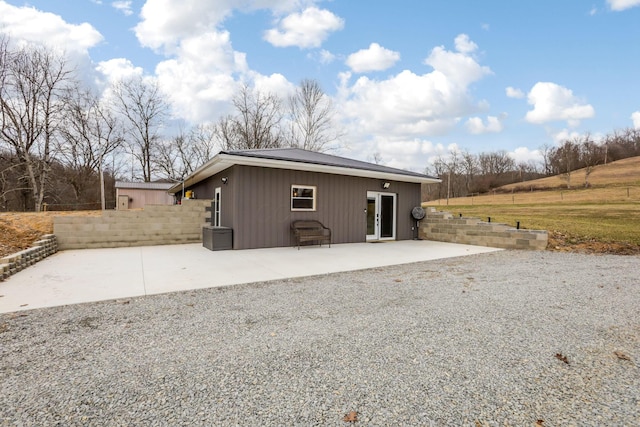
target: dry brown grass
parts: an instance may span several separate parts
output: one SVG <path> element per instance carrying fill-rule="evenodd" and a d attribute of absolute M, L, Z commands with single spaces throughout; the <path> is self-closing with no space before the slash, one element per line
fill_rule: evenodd
<path fill-rule="evenodd" d="M 604 186 L 613 187 L 640 186 L 640 156 L 620 160 L 604 165 L 599 165 L 593 168 L 588 180 L 590 185 L 594 187 Z M 517 192 L 540 189 L 567 188 L 567 182 L 560 175 L 524 182 L 510 184 L 499 188 L 498 192 L 503 191 L 510 192 L 513 190 Z M 571 188 L 584 188 L 585 176 L 585 169 L 579 169 L 571 173 Z"/>
<path fill-rule="evenodd" d="M 63 212 L 42 212 L 38 213 L 28 212 L 16 212 L 0 213 L 0 257 L 8 255 L 30 247 L 32 243 L 45 234 L 53 233 L 53 217 L 63 215 L 86 216 L 98 216 L 102 213 L 99 211 L 67 211 Z"/>
<path fill-rule="evenodd" d="M 633 203 L 640 202 L 640 185 L 636 186 L 629 185 L 622 187 L 612 186 L 608 187 L 584 188 L 568 190 L 564 189 L 549 190 L 545 191 L 541 190 L 507 193 L 495 193 L 449 199 L 448 206 L 465 205 L 494 205 L 539 204 L 564 204 L 587 203 Z M 447 206 L 447 201 L 443 199 L 428 202 L 433 206 Z"/>

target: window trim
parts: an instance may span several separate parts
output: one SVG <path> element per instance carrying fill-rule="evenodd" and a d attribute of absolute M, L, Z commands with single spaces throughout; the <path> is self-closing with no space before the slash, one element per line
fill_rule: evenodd
<path fill-rule="evenodd" d="M 294 184 L 291 185 L 290 198 L 290 207 L 291 211 L 305 211 L 309 212 L 312 211 L 316 211 L 317 191 L 317 186 L 303 185 Z M 313 195 L 311 198 L 307 197 L 294 197 L 294 188 L 301 189 L 310 189 L 313 191 Z M 312 201 L 312 208 L 294 208 L 294 200 L 309 200 L 310 198 Z"/>

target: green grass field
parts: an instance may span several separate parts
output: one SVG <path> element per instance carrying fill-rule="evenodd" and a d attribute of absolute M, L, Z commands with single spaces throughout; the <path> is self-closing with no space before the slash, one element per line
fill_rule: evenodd
<path fill-rule="evenodd" d="M 434 207 L 438 210 L 450 212 L 455 215 L 461 214 L 466 217 L 477 217 L 485 221 L 491 216 L 491 221 L 515 225 L 519 220 L 521 228 L 548 230 L 553 245 L 574 246 L 588 242 L 594 252 L 598 252 L 598 245 L 602 246 L 604 252 L 616 252 L 611 245 L 624 249 L 619 252 L 640 254 L 640 156 L 597 167 L 592 174 L 593 188 L 562 188 L 563 182 L 559 177 L 553 177 L 505 186 L 492 193 L 470 197 L 452 198 L 447 201 L 442 199 L 423 203 L 423 206 Z M 578 171 L 574 173 L 577 178 L 583 172 Z"/>
<path fill-rule="evenodd" d="M 477 217 L 486 221 L 491 216 L 491 221 L 515 225 L 518 220 L 522 228 L 546 230 L 564 235 L 570 240 L 578 241 L 593 240 L 606 243 L 623 243 L 640 246 L 640 203 L 602 203 L 524 204 L 460 205 L 453 205 L 445 206 L 426 202 L 424 206 L 434 207 L 439 210 L 448 211 L 455 215 L 461 214 L 467 217 Z"/>

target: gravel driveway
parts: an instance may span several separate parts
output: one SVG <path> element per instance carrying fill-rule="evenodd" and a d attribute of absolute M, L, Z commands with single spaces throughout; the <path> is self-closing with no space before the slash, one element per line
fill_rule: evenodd
<path fill-rule="evenodd" d="M 603 256 L 539 252 L 507 251 L 360 271 L 30 311 L 0 315 L 0 425 L 199 425 L 304 426 L 391 425 L 446 425 L 493 426 L 638 425 L 640 421 L 640 257 Z M 357 423 L 343 421 L 349 414 Z"/>

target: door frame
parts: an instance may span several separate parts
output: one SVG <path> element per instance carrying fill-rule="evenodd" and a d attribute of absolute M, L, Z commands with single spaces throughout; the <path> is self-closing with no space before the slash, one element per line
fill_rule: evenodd
<path fill-rule="evenodd" d="M 395 193 L 371 191 L 367 191 L 367 203 L 365 211 L 367 215 L 367 228 L 364 232 L 368 233 L 369 223 L 368 224 L 370 211 L 368 212 L 370 199 L 374 201 L 374 234 L 366 234 L 366 241 L 383 241 L 396 240 L 397 216 L 397 194 Z M 382 207 L 382 202 L 381 204 L 382 197 L 393 197 L 393 208 L 391 222 L 392 220 L 392 235 L 389 237 L 381 237 L 381 231 L 383 228 L 381 211 Z"/>

